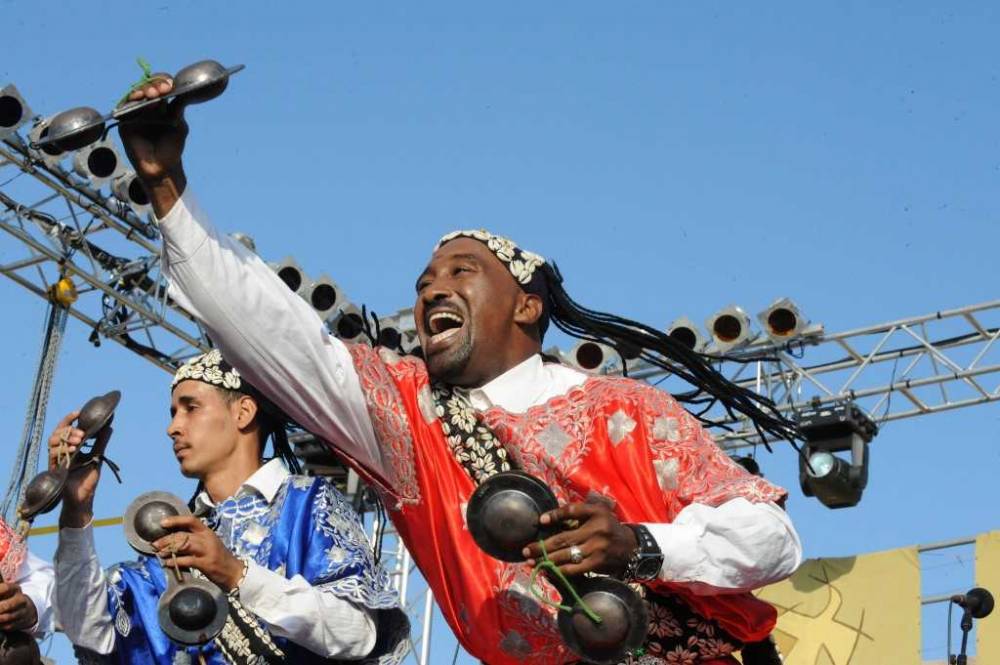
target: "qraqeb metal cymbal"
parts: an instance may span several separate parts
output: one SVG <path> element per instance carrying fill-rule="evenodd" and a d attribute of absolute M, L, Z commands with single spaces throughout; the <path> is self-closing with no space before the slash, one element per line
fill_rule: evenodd
<path fill-rule="evenodd" d="M 121 399 L 121 393 L 117 389 L 91 399 L 81 407 L 80 413 L 77 419 L 77 428 L 84 431 L 84 440 L 94 438 L 110 421 Z"/>
<path fill-rule="evenodd" d="M 61 467 L 39 473 L 30 481 L 25 490 L 24 498 L 18 509 L 18 514 L 21 519 L 29 522 L 39 515 L 47 513 L 54 509 L 59 503 L 68 475 L 68 468 Z"/>
<path fill-rule="evenodd" d="M 494 558 L 508 562 L 525 561 L 522 551 L 525 546 L 540 539 L 545 539 L 558 530 L 558 526 L 542 526 L 538 520 L 542 514 L 558 507 L 558 503 L 554 494 L 541 480 L 521 471 L 510 471 L 496 474 L 480 484 L 470 498 L 466 513 L 468 526 L 472 536 L 481 549 Z"/>
<path fill-rule="evenodd" d="M 175 582 L 172 571 L 165 570 L 168 580 L 168 587 L 158 603 L 158 621 L 165 634 L 173 641 L 185 645 L 197 645 L 204 644 L 212 640 L 222 631 L 228 615 L 229 605 L 226 596 L 216 584 L 200 578 L 195 578 L 185 572 L 183 582 Z"/>
<path fill-rule="evenodd" d="M 203 60 L 181 69 L 173 78 L 173 88 L 170 93 L 154 99 L 129 102 L 115 109 L 111 114 L 114 118 L 119 119 L 155 105 L 176 98 L 178 102 L 187 105 L 203 103 L 221 95 L 227 89 L 229 78 L 246 67 L 242 64 L 227 68 L 213 60 Z"/>
<path fill-rule="evenodd" d="M 141 554 L 155 555 L 156 551 L 151 544 L 170 533 L 159 524 L 164 517 L 192 515 L 190 509 L 179 497 L 170 493 L 158 491 L 153 491 L 142 494 L 130 503 L 123 516 L 123 525 L 128 543 Z"/>
<path fill-rule="evenodd" d="M 49 124 L 47 133 L 44 139 L 39 140 L 34 147 L 39 148 L 50 145 L 59 152 L 75 151 L 101 139 L 104 133 L 108 116 L 103 115 L 95 109 L 83 106 L 70 109 L 62 112 L 53 117 Z"/>
<path fill-rule="evenodd" d="M 572 584 L 584 603 L 602 619 L 600 623 L 594 622 L 584 613 L 579 603 L 573 603 L 571 611 L 559 610 L 557 622 L 560 633 L 567 646 L 576 654 L 588 662 L 598 665 L 613 664 L 624 660 L 642 646 L 648 633 L 648 615 L 645 605 L 639 595 L 625 583 L 609 577 L 572 577 Z M 571 600 L 564 595 L 564 603 Z"/>
<path fill-rule="evenodd" d="M 0 632 L 0 665 L 38 665 L 42 663 L 39 649 L 36 640 L 25 632 L 18 631 Z"/>

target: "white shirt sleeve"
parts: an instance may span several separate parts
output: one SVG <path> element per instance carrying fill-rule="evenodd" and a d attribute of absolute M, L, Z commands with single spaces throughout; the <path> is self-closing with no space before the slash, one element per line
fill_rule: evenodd
<path fill-rule="evenodd" d="M 41 639 L 51 632 L 53 627 L 53 616 L 52 599 L 54 584 L 54 571 L 52 565 L 36 556 L 29 551 L 17 571 L 14 582 L 20 586 L 22 592 L 33 602 L 37 615 L 37 623 L 28 631 L 35 637 Z"/>
<path fill-rule="evenodd" d="M 341 341 L 330 335 L 318 315 L 304 300 L 291 291 L 256 254 L 212 226 L 188 189 L 168 214 L 158 222 L 163 236 L 163 273 L 169 281 L 169 296 L 204 324 L 206 331 L 228 360 L 252 383 L 302 426 L 336 446 L 343 453 L 380 480 L 385 480 L 383 460 L 349 350 Z"/>
<path fill-rule="evenodd" d="M 115 631 L 108 608 L 106 578 L 96 554 L 94 544 L 92 524 L 79 529 L 63 528 L 59 530 L 59 542 L 55 557 L 55 600 L 56 620 L 71 643 L 105 655 L 113 651 L 115 643 Z"/>
<path fill-rule="evenodd" d="M 664 563 L 659 574 L 662 580 L 682 585 L 699 595 L 746 592 L 781 580 L 792 574 L 802 562 L 802 547 L 799 537 L 785 511 L 772 503 L 752 503 L 743 498 L 735 498 L 715 507 L 694 503 L 683 508 L 671 524 L 646 524 L 664 555 Z"/>
<path fill-rule="evenodd" d="M 371 652 L 376 642 L 376 624 L 374 611 L 357 605 L 323 590 L 322 586 L 312 586 L 299 574 L 289 579 L 250 561 L 245 579 L 240 586 L 240 602 L 267 624 L 273 634 L 287 639 L 313 652 L 329 658 L 346 659 L 361 659 Z"/>

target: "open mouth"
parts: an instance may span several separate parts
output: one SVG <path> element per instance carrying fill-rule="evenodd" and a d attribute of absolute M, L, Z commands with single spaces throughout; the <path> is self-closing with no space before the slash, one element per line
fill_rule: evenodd
<path fill-rule="evenodd" d="M 437 310 L 428 315 L 425 326 L 430 334 L 428 341 L 428 348 L 424 351 L 429 353 L 440 350 L 457 335 L 464 325 L 464 318 L 456 312 L 451 311 Z"/>

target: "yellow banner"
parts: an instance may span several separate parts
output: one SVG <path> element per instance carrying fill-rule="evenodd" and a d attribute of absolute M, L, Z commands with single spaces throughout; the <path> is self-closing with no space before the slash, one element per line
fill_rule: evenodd
<path fill-rule="evenodd" d="M 918 555 L 915 547 L 854 557 L 809 560 L 789 579 L 761 590 L 759 596 L 778 608 L 779 618 L 774 636 L 786 665 L 918 665 L 922 664 L 920 630 L 920 576 Z"/>
<path fill-rule="evenodd" d="M 979 535 L 976 540 L 976 555 L 975 572 L 976 586 L 982 587 L 990 591 L 996 597 L 1000 597 L 1000 530 Z M 993 614 L 983 619 L 977 627 L 977 663 L 1000 663 L 1000 611 L 995 610 Z"/>

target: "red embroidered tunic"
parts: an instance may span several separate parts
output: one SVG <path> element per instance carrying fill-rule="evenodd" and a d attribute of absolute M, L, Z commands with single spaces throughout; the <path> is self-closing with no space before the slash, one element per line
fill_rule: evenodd
<path fill-rule="evenodd" d="M 446 620 L 467 652 L 493 665 L 530 663 L 550 665 L 578 660 L 562 643 L 556 627 L 554 610 L 538 602 L 528 590 L 529 565 L 499 562 L 479 550 L 465 524 L 465 507 L 476 485 L 454 456 L 441 427 L 423 361 L 357 344 L 351 351 L 376 433 L 385 451 L 390 478 L 381 484 L 394 524 L 431 588 Z M 562 503 L 602 498 L 611 504 L 620 521 L 669 523 L 689 503 L 716 506 L 739 496 L 753 502 L 778 502 L 785 496 L 785 491 L 747 473 L 720 450 L 696 420 L 669 395 L 646 384 L 625 378 L 593 377 L 578 388 L 518 415 L 494 407 L 480 415 L 521 469 L 546 481 Z M 678 596 L 698 615 L 712 620 L 740 641 L 757 641 L 767 636 L 775 625 L 776 611 L 748 593 L 702 597 L 666 582 L 652 581 L 649 587 Z M 705 644 L 701 662 L 711 662 L 712 646 Z"/>

